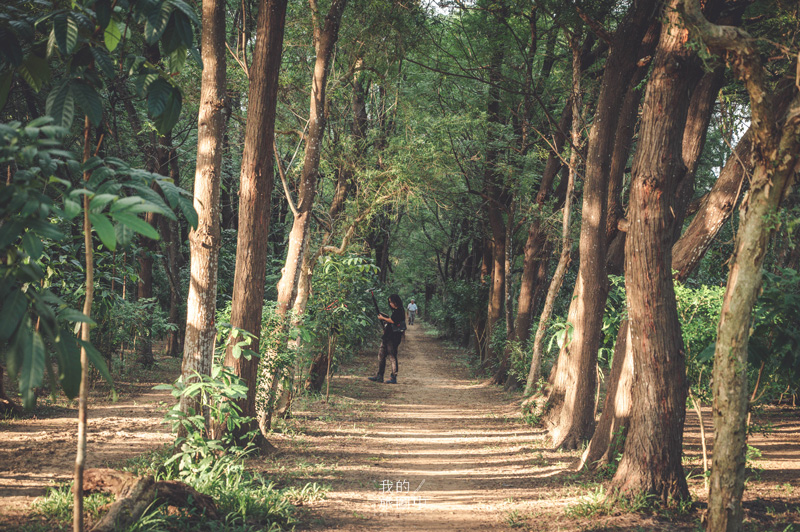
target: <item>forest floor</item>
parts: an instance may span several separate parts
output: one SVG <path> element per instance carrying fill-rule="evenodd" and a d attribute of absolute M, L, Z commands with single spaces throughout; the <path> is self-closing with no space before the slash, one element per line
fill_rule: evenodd
<path fill-rule="evenodd" d="M 0 419 L 0 531 L 22 525 L 31 519 L 31 506 L 35 499 L 46 494 L 49 487 L 72 480 L 77 444 L 77 403 L 60 396 L 54 402 L 48 395 L 40 396 L 33 415 L 25 415 L 20 419 Z M 97 381 L 90 391 L 88 422 L 86 467 L 119 467 L 122 463 L 162 448 L 174 439 L 168 426 L 163 422 L 165 413 L 175 403 L 169 391 L 153 390 L 155 385 L 173 381 L 180 373 L 180 359 L 156 356 L 156 366 L 151 369 L 140 369 L 115 377 L 117 400 L 113 400 L 109 387 L 105 382 Z M 15 383 L 6 382 L 7 390 L 16 390 Z"/>
<path fill-rule="evenodd" d="M 519 414 L 519 394 L 507 394 L 471 375 L 466 352 L 446 347 L 418 325 L 410 327 L 400 351 L 399 385 L 377 384 L 365 379 L 376 371 L 377 358 L 372 351 L 354 355 L 332 378 L 329 403 L 322 394 L 297 399 L 293 417 L 278 423 L 273 441 L 279 453 L 249 462 L 282 487 L 314 482 L 327 487 L 327 498 L 301 509 L 299 530 L 417 530 L 421 531 L 496 530 L 556 531 L 701 530 L 699 521 L 706 498 L 703 486 L 699 428 L 694 412 L 687 412 L 685 467 L 696 506 L 683 512 L 641 509 L 634 513 L 620 504 L 603 504 L 606 479 L 571 471 L 579 453 L 551 451 L 543 430 L 527 425 Z M 32 418 L 0 421 L 0 531 L 31 520 L 31 504 L 51 483 L 69 480 L 74 463 L 76 409 L 66 402 L 42 406 Z M 119 401 L 112 403 L 101 387 L 94 393 L 91 406 L 88 467 L 113 466 L 162 447 L 172 439 L 161 420 L 172 399 L 168 392 L 151 390 L 154 384 L 171 381 L 180 369 L 176 359 L 159 359 L 158 370 L 137 373 L 136 379 L 118 379 Z M 746 531 L 800 532 L 800 409 L 769 408 L 754 420 L 770 428 L 769 435 L 755 434 L 748 441 L 753 448 L 745 495 Z M 711 433 L 710 415 L 705 409 L 706 433 Z"/>

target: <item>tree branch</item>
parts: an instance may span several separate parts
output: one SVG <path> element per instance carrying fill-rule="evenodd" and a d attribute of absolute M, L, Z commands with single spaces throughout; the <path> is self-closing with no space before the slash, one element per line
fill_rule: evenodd
<path fill-rule="evenodd" d="M 765 73 L 760 56 L 754 46 L 754 40 L 750 34 L 738 27 L 718 25 L 709 22 L 702 13 L 698 0 L 684 0 L 680 6 L 685 23 L 690 32 L 699 38 L 709 49 L 718 53 L 727 52 L 730 65 L 739 79 L 744 83 L 750 97 L 751 111 L 751 122 L 756 139 L 756 144 L 767 151 L 777 137 L 776 119 L 767 85 L 764 77 Z"/>

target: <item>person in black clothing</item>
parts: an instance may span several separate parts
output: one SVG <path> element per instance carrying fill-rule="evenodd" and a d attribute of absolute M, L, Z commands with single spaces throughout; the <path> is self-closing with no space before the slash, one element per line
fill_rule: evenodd
<path fill-rule="evenodd" d="M 368 378 L 375 382 L 384 382 L 384 375 L 387 355 L 391 363 L 391 378 L 385 382 L 393 385 L 397 383 L 398 364 L 397 357 L 398 347 L 402 340 L 404 332 L 406 328 L 404 307 L 401 298 L 396 294 L 392 294 L 389 298 L 389 304 L 392 310 L 391 316 L 388 317 L 382 314 L 378 314 L 378 319 L 383 322 L 384 330 L 381 344 L 379 352 L 379 366 L 377 376 Z"/>

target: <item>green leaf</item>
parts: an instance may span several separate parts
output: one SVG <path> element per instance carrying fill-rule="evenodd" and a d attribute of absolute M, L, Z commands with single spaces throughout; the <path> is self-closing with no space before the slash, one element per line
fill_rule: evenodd
<path fill-rule="evenodd" d="M 133 232 L 130 228 L 125 225 L 120 223 L 121 224 L 116 224 L 114 228 L 117 242 L 120 247 L 126 247 L 132 242 L 133 238 Z"/>
<path fill-rule="evenodd" d="M 166 63 L 167 68 L 170 73 L 178 73 L 182 71 L 185 65 L 187 54 L 187 49 L 181 45 L 168 55 Z"/>
<path fill-rule="evenodd" d="M 29 231 L 24 234 L 22 240 L 22 246 L 25 251 L 32 260 L 37 260 L 41 255 L 43 251 L 43 245 L 41 239 L 32 232 Z"/>
<path fill-rule="evenodd" d="M 20 390 L 23 397 L 23 406 L 27 409 L 32 408 L 35 404 L 36 397 L 34 388 L 40 386 L 44 375 L 46 355 L 43 339 L 38 331 L 33 331 L 31 339 L 30 347 L 23 359 L 19 378 Z"/>
<path fill-rule="evenodd" d="M 53 117 L 55 125 L 67 128 L 71 126 L 74 116 L 74 101 L 69 81 L 65 81 L 53 88 L 48 96 L 46 104 L 46 113 Z"/>
<path fill-rule="evenodd" d="M 60 13 L 54 18 L 53 25 L 53 31 L 57 45 L 62 54 L 67 55 L 72 53 L 77 43 L 78 37 L 78 26 L 76 22 L 69 13 Z"/>
<path fill-rule="evenodd" d="M 172 86 L 166 81 L 163 78 L 159 77 L 152 82 L 147 88 L 147 100 L 148 110 L 153 117 L 157 117 L 163 113 L 166 108 L 168 100 L 172 92 Z"/>
<path fill-rule="evenodd" d="M 95 230 L 103 243 L 110 251 L 115 251 L 116 247 L 116 236 L 113 225 L 105 215 L 100 213 L 90 213 L 89 218 Z"/>
<path fill-rule="evenodd" d="M 168 0 L 169 4 L 187 16 L 195 26 L 200 26 L 200 21 L 194 9 L 188 4 L 182 0 Z"/>
<path fill-rule="evenodd" d="M 27 296 L 21 291 L 15 288 L 10 295 L 6 296 L 2 302 L 2 307 L 0 310 L 0 340 L 4 340 L 13 335 L 24 315 L 27 304 Z"/>
<path fill-rule="evenodd" d="M 65 235 L 60 231 L 56 225 L 52 224 L 47 221 L 39 219 L 34 219 L 29 221 L 28 228 L 35 231 L 40 236 L 54 240 L 61 240 Z"/>
<path fill-rule="evenodd" d="M 0 57 L 4 57 L 13 68 L 19 65 L 23 59 L 23 53 L 19 41 L 14 33 L 0 25 Z"/>
<path fill-rule="evenodd" d="M 92 47 L 91 52 L 97 66 L 104 75 L 109 78 L 113 78 L 116 72 L 113 61 L 106 51 L 100 47 Z"/>
<path fill-rule="evenodd" d="M 19 376 L 24 360 L 30 354 L 32 341 L 30 325 L 24 324 L 17 328 L 11 339 L 10 345 L 6 352 L 6 367 L 11 378 L 15 379 Z"/>
<path fill-rule="evenodd" d="M 110 208 L 110 212 L 115 212 L 117 211 L 130 209 L 132 206 L 141 204 L 147 201 L 138 196 L 131 196 L 129 197 L 122 198 L 112 204 Z"/>
<path fill-rule="evenodd" d="M 173 87 L 171 96 L 168 98 L 166 106 L 162 114 L 155 118 L 154 123 L 158 131 L 162 134 L 167 134 L 176 125 L 180 115 L 182 104 L 182 95 L 179 89 Z"/>
<path fill-rule="evenodd" d="M 117 47 L 121 41 L 122 35 L 119 28 L 117 24 L 114 20 L 111 20 L 108 25 L 105 29 L 104 34 L 104 42 L 109 52 L 113 52 Z"/>
<path fill-rule="evenodd" d="M 113 212 L 123 211 L 130 214 L 135 214 L 153 212 L 160 214 L 174 221 L 178 220 L 172 211 L 164 208 L 161 204 L 157 204 L 146 200 L 138 196 L 133 196 L 119 200 L 112 205 L 110 211 Z"/>
<path fill-rule="evenodd" d="M 173 12 L 173 17 L 176 35 L 184 45 L 188 48 L 192 47 L 193 45 L 194 34 L 192 25 L 188 17 L 183 13 L 179 11 Z"/>
<path fill-rule="evenodd" d="M 177 12 L 173 12 L 170 17 L 164 32 L 163 38 L 160 41 L 162 51 L 162 55 L 170 56 L 175 50 L 183 44 L 181 38 L 175 25 L 175 19 L 178 14 Z"/>
<path fill-rule="evenodd" d="M 173 7 L 168 2 L 164 1 L 153 5 L 146 14 L 146 20 L 144 30 L 144 34 L 146 41 L 150 44 L 154 44 L 160 39 L 166 28 Z"/>
<path fill-rule="evenodd" d="M 94 88 L 85 82 L 80 80 L 75 80 L 72 85 L 72 91 L 79 105 L 94 126 L 99 126 L 102 120 L 103 108 L 101 98 Z"/>
<path fill-rule="evenodd" d="M 19 66 L 17 71 L 33 90 L 38 93 L 42 86 L 50 80 L 50 70 L 48 62 L 34 54 L 28 54 L 22 64 Z"/>
<path fill-rule="evenodd" d="M 106 381 L 113 386 L 113 380 L 104 359 L 100 353 L 91 343 L 78 339 L 78 342 L 86 351 L 89 361 L 95 366 Z"/>
<path fill-rule="evenodd" d="M 67 308 L 59 313 L 59 318 L 60 318 L 66 321 L 77 323 L 88 323 L 93 326 L 96 325 L 96 322 L 82 312 L 71 308 Z"/>
<path fill-rule="evenodd" d="M 81 209 L 80 204 L 72 199 L 65 197 L 64 200 L 64 213 L 67 219 L 67 220 L 71 220 L 80 213 Z"/>
<path fill-rule="evenodd" d="M 18 219 L 16 220 L 12 219 L 4 223 L 0 228 L 0 250 L 5 250 L 7 247 L 15 242 L 24 228 L 24 225 L 22 221 Z"/>
<path fill-rule="evenodd" d="M 188 198 L 182 197 L 178 197 L 178 204 L 182 213 L 183 213 L 188 222 L 192 228 L 192 229 L 196 229 L 198 225 L 198 215 L 196 211 L 193 206 L 193 204 Z"/>
<path fill-rule="evenodd" d="M 81 377 L 80 350 L 75 338 L 71 333 L 62 327 L 54 344 L 55 352 L 59 368 L 59 380 L 62 389 L 67 397 L 71 399 L 78 395 Z"/>
<path fill-rule="evenodd" d="M 98 25 L 100 29 L 105 29 L 108 25 L 111 19 L 111 4 L 110 0 L 96 0 L 95 5 L 95 11 Z"/>
<path fill-rule="evenodd" d="M 113 201 L 119 197 L 113 194 L 98 194 L 93 196 L 90 202 L 90 207 L 89 205 L 90 212 L 101 212 L 105 206 Z"/>
<path fill-rule="evenodd" d="M 160 238 L 156 230 L 148 223 L 134 215 L 123 212 L 115 212 L 110 215 L 117 221 L 125 225 L 134 231 L 146 237 L 156 240 Z"/>

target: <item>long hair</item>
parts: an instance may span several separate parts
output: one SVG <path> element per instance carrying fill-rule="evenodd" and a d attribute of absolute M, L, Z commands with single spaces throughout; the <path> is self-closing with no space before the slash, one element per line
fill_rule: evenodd
<path fill-rule="evenodd" d="M 399 295 L 397 294 L 393 294 L 389 296 L 389 300 L 394 303 L 397 307 L 399 309 L 404 309 L 404 307 L 401 299 Z"/>

